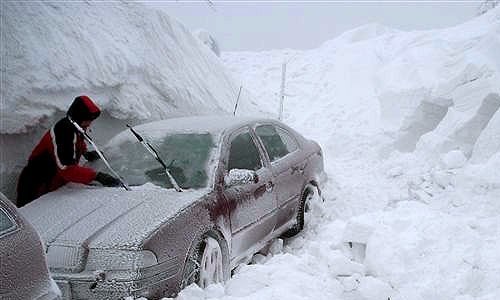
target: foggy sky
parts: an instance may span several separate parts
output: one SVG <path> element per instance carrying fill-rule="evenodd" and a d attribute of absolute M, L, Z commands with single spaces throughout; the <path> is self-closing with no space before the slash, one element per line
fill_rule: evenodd
<path fill-rule="evenodd" d="M 378 23 L 402 30 L 418 30 L 448 27 L 462 23 L 474 17 L 479 3 L 478 1 L 453 1 L 374 2 L 366 1 L 362 2 L 292 1 L 273 2 L 265 1 L 255 2 L 227 1 L 221 2 L 213 1 L 213 7 L 206 2 L 199 2 L 178 0 L 174 2 L 151 2 L 147 4 L 161 9 L 180 21 L 191 30 L 202 28 L 210 32 L 218 41 L 222 51 L 248 50 L 253 51 L 288 48 L 297 49 L 309 49 L 318 47 L 324 42 L 332 39 L 347 30 L 369 23 Z"/>

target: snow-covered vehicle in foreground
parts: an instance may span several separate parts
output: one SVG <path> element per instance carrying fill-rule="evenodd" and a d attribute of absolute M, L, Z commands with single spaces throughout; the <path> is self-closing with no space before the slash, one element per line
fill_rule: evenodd
<path fill-rule="evenodd" d="M 32 226 L 18 212 L 16 207 L 0 192 L 0 299 L 7 300 L 32 299 L 35 300 L 53 300 L 60 299 L 61 294 L 58 288 L 50 276 L 46 261 L 43 245 L 38 234 Z"/>
<path fill-rule="evenodd" d="M 177 193 L 163 168 L 128 129 L 113 138 L 103 150 L 110 163 L 132 188 L 128 191 L 124 189 L 69 185 L 43 196 L 21 209 L 39 231 L 46 242 L 49 267 L 67 299 L 114 299 L 129 295 L 152 299 L 174 295 L 184 287 L 194 282 L 203 287 L 211 283 L 223 281 L 229 277 L 232 269 L 265 246 L 274 238 L 284 234 L 290 236 L 299 232 L 303 228 L 305 202 L 319 185 L 324 175 L 322 151 L 317 143 L 306 139 L 286 125 L 272 120 L 229 117 L 188 117 L 150 123 L 133 128 L 155 148 L 182 190 Z"/>

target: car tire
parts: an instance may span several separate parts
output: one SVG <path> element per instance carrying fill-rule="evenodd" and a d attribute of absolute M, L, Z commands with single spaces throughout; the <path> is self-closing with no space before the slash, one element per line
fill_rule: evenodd
<path fill-rule="evenodd" d="M 229 277 L 229 256 L 227 244 L 220 234 L 216 232 L 211 232 L 202 236 L 191 250 L 185 264 L 181 284 L 181 290 L 194 282 L 202 288 L 204 288 L 213 283 L 225 282 Z"/>
<path fill-rule="evenodd" d="M 303 230 L 304 226 L 304 215 L 308 208 L 309 202 L 314 195 L 314 187 L 310 186 L 306 186 L 302 194 L 301 201 L 300 199 L 298 210 L 296 216 L 296 221 L 294 225 L 288 230 L 282 234 L 282 237 L 287 238 L 293 237 Z"/>

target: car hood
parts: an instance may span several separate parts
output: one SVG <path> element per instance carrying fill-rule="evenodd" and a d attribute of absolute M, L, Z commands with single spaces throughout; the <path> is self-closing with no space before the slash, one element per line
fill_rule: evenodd
<path fill-rule="evenodd" d="M 207 194 L 208 190 L 190 190 L 179 192 L 162 188 L 149 183 L 139 187 L 132 187 L 131 191 L 115 188 L 92 187 L 73 184 L 69 184 L 58 190 L 43 196 L 20 209 L 21 213 L 32 223 L 48 246 L 52 244 L 81 246 L 88 248 L 140 249 L 143 241 L 163 223 L 177 215 L 180 211 Z"/>

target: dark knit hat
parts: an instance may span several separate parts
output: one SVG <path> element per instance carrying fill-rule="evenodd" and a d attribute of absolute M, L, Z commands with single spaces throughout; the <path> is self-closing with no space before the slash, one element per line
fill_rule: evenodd
<path fill-rule="evenodd" d="M 67 115 L 73 120 L 78 123 L 84 121 L 91 121 L 95 119 L 99 116 L 101 112 L 99 108 L 88 96 L 83 95 L 75 98 L 73 102 L 68 110 Z"/>

